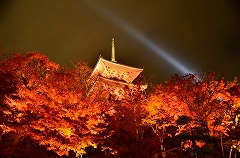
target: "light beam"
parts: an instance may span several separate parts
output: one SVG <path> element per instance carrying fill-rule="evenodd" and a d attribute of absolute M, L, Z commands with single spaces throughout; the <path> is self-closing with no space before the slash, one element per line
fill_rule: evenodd
<path fill-rule="evenodd" d="M 197 74 L 193 71 L 192 71 L 188 68 L 173 57 L 168 53 L 159 47 L 156 43 L 151 40 L 146 36 L 142 34 L 137 31 L 132 27 L 126 23 L 126 22 L 119 18 L 111 12 L 105 7 L 95 1 L 93 3 L 93 0 L 88 0 L 86 1 L 89 5 L 89 6 L 93 7 L 100 13 L 112 21 L 117 25 L 121 27 L 121 28 L 132 36 L 138 41 L 144 45 L 151 50 L 160 57 L 164 59 L 166 61 L 176 69 L 180 72 L 184 74 L 189 74 L 187 73 L 193 74 Z"/>

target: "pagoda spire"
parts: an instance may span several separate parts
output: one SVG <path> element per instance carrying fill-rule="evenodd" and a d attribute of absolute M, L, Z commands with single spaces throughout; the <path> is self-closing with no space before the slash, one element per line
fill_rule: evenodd
<path fill-rule="evenodd" d="M 115 51 L 114 38 L 112 38 L 112 47 L 111 60 L 113 62 L 117 62 L 115 59 Z"/>

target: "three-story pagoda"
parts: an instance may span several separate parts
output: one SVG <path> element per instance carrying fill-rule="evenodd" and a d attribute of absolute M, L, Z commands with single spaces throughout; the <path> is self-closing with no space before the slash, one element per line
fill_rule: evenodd
<path fill-rule="evenodd" d="M 94 94 L 97 95 L 105 95 L 105 96 L 115 100 L 120 100 L 132 97 L 138 93 L 143 92 L 147 87 L 147 85 L 143 85 L 135 84 L 133 82 L 140 74 L 143 70 L 142 68 L 137 68 L 117 63 L 116 59 L 115 58 L 115 50 L 114 39 L 112 39 L 112 48 L 111 61 L 107 60 L 100 56 L 96 65 L 92 73 L 89 78 L 90 85 L 90 89 L 88 93 L 88 97 Z"/>

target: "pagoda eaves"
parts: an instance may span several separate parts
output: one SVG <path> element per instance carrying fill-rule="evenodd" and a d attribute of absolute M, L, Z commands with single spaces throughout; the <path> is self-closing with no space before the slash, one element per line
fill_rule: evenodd
<path fill-rule="evenodd" d="M 143 70 L 142 68 L 137 68 L 129 66 L 128 66 L 114 62 L 112 62 L 103 58 L 100 56 L 96 65 L 89 79 L 90 80 L 96 80 L 98 76 L 105 77 L 103 78 L 113 79 L 121 81 L 128 83 L 132 83 L 133 81 Z"/>

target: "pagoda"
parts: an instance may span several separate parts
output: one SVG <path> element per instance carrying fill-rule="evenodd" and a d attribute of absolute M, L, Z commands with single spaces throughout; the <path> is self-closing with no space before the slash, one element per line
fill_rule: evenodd
<path fill-rule="evenodd" d="M 147 85 L 143 85 L 135 84 L 133 82 L 140 74 L 143 70 L 142 68 L 137 68 L 117 63 L 116 59 L 115 58 L 115 48 L 114 39 L 112 39 L 112 48 L 111 61 L 107 60 L 100 56 L 99 57 L 98 61 L 91 75 L 90 76 L 88 82 L 89 80 L 90 89 L 88 93 L 88 97 L 94 94 L 97 95 L 104 95 L 109 98 L 115 100 L 120 100 L 130 98 L 137 93 L 142 92 L 144 92 L 147 87 Z"/>

